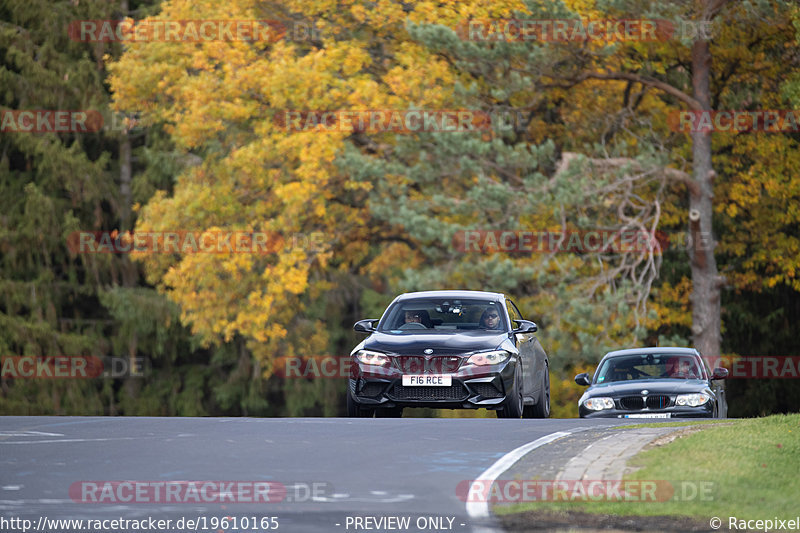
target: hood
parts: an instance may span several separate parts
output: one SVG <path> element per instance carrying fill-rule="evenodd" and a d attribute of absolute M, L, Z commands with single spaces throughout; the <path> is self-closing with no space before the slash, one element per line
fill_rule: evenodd
<path fill-rule="evenodd" d="M 620 382 L 613 382 L 606 384 L 599 384 L 593 385 L 585 392 L 593 396 L 610 396 L 615 397 L 619 396 L 640 395 L 642 390 L 648 390 L 648 396 L 659 394 L 671 395 L 700 392 L 708 389 L 708 385 L 705 381 L 697 379 L 660 379 L 648 381 L 644 380 Z"/>
<path fill-rule="evenodd" d="M 471 352 L 492 350 L 497 349 L 506 341 L 507 348 L 515 351 L 507 333 L 503 332 L 495 334 L 482 331 L 468 331 L 448 333 L 415 331 L 411 333 L 391 334 L 376 332 L 364 341 L 363 349 L 402 355 L 422 355 L 425 349 L 433 349 L 432 355 L 452 355 Z"/>

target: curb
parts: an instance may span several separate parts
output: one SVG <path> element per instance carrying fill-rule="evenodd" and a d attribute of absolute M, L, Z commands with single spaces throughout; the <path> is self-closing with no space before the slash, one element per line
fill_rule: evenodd
<path fill-rule="evenodd" d="M 555 479 L 560 480 L 622 480 L 626 470 L 627 461 L 638 453 L 651 442 L 670 433 L 681 431 L 684 427 L 671 427 L 667 428 L 638 428 L 619 430 L 589 445 L 580 453 L 568 461 Z M 619 438 L 621 432 L 625 437 L 621 443 Z"/>

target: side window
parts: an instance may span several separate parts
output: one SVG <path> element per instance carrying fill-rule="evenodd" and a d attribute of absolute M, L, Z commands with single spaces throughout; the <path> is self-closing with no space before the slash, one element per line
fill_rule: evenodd
<path fill-rule="evenodd" d="M 506 304 L 508 311 L 509 316 L 513 323 L 512 325 L 512 329 L 516 329 L 519 325 L 519 320 L 522 320 L 522 316 L 512 301 L 507 299 Z"/>

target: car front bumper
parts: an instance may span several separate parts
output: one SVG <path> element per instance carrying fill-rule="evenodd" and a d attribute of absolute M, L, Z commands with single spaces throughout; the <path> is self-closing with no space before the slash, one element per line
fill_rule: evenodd
<path fill-rule="evenodd" d="M 363 408 L 421 407 L 465 409 L 475 409 L 479 408 L 496 409 L 501 407 L 513 385 L 517 361 L 513 358 L 501 364 L 482 367 L 472 365 L 460 367 L 457 371 L 447 373 L 451 378 L 451 386 L 403 386 L 402 379 L 404 372 L 394 367 L 378 369 L 352 361 L 348 392 Z"/>
<path fill-rule="evenodd" d="M 655 419 L 660 418 L 713 418 L 714 414 L 713 402 L 707 402 L 705 405 L 694 407 L 677 406 L 663 409 L 651 410 L 646 409 L 640 410 L 633 410 L 611 409 L 597 411 L 589 410 L 582 406 L 579 409 L 579 414 L 581 418 L 630 418 L 634 419 L 651 418 Z"/>

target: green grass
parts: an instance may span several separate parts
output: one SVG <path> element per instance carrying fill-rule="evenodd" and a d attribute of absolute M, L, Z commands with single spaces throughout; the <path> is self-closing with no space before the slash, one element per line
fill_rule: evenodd
<path fill-rule="evenodd" d="M 497 514 L 507 514 L 532 510 L 575 511 L 603 514 L 642 516 L 668 515 L 689 517 L 707 520 L 712 516 L 719 516 L 727 525 L 727 517 L 734 516 L 740 519 L 795 518 L 800 510 L 797 500 L 800 490 L 800 414 L 776 415 L 758 419 L 726 420 L 729 425 L 711 425 L 664 445 L 642 452 L 629 461 L 628 465 L 641 468 L 624 479 L 629 480 L 666 480 L 674 487 L 681 487 L 681 482 L 704 483 L 712 488 L 705 500 L 700 497 L 653 502 L 621 502 L 611 501 L 589 502 L 541 502 L 494 506 L 493 511 Z M 695 424 L 679 423 L 684 426 Z"/>

